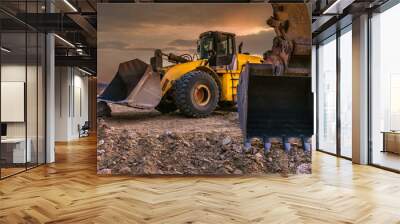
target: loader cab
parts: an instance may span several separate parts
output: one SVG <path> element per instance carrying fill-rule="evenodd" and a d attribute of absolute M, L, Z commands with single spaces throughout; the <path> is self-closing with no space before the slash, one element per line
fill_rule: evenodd
<path fill-rule="evenodd" d="M 209 31 L 201 34 L 198 43 L 197 50 L 199 55 L 201 59 L 208 59 L 209 65 L 212 66 L 222 66 L 231 64 L 234 55 L 235 55 L 236 51 L 235 38 L 235 34 L 231 33 L 213 31 Z"/>

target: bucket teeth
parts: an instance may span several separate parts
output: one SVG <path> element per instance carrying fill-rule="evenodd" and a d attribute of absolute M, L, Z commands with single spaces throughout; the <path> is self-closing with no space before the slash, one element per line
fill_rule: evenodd
<path fill-rule="evenodd" d="M 290 152 L 291 148 L 291 144 L 286 140 L 288 136 L 297 138 L 303 136 L 309 137 L 313 135 L 314 120 L 313 113 L 313 94 L 311 90 L 311 77 L 282 75 L 283 76 L 273 76 L 271 64 L 252 64 L 248 63 L 240 76 L 240 80 L 238 88 L 238 109 L 240 126 L 245 139 L 250 139 L 256 137 L 279 137 L 286 136 L 282 142 L 283 147 L 286 152 Z M 269 152 L 271 148 L 269 141 L 264 141 L 264 148 L 265 152 Z M 311 150 L 307 144 L 304 144 L 304 150 Z"/>
<path fill-rule="evenodd" d="M 287 143 L 284 143 L 284 148 L 286 153 L 289 153 L 291 149 L 291 144 L 289 142 L 285 142 Z"/>
<path fill-rule="evenodd" d="M 303 136 L 301 137 L 303 149 L 305 152 L 310 152 L 312 150 L 311 145 L 312 144 L 307 142 L 305 137 Z"/>
<path fill-rule="evenodd" d="M 270 138 L 266 136 L 263 138 L 264 146 L 264 152 L 266 153 L 270 152 L 272 145 L 270 141 Z"/>
<path fill-rule="evenodd" d="M 264 145 L 264 151 L 265 153 L 269 153 L 271 149 L 272 144 L 269 142 L 265 142 Z"/>
<path fill-rule="evenodd" d="M 305 152 L 310 152 L 311 150 L 311 144 L 309 143 L 304 143 L 303 147 Z"/>
<path fill-rule="evenodd" d="M 251 144 L 250 141 L 245 141 L 244 146 L 244 152 L 246 153 L 250 152 L 251 148 Z"/>

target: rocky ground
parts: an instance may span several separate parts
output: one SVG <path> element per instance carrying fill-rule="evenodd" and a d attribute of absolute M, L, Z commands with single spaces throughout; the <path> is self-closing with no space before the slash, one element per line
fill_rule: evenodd
<path fill-rule="evenodd" d="M 98 126 L 98 140 L 97 161 L 99 174 L 148 175 L 227 175 L 231 174 L 235 175 L 250 174 L 280 173 L 285 176 L 292 174 L 306 174 L 311 173 L 311 152 L 304 152 L 298 139 L 291 139 L 292 148 L 289 154 L 285 153 L 281 144 L 277 141 L 273 141 L 272 148 L 269 153 L 264 153 L 262 142 L 256 139 L 252 140 L 252 149 L 246 152 L 243 148 L 243 139 L 238 124 L 238 117 L 236 112 L 215 112 L 211 117 L 199 119 L 185 118 L 178 114 L 162 115 L 155 111 L 140 111 L 134 110 L 126 111 L 122 108 L 113 106 L 113 118 L 99 119 Z"/>

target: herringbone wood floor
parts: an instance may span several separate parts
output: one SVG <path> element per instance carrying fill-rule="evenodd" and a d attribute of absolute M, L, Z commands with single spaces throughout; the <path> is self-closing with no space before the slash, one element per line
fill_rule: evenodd
<path fill-rule="evenodd" d="M 96 175 L 96 143 L 94 138 L 87 138 L 82 141 L 57 145 L 57 163 L 40 167 L 22 174 L 0 181 L 0 223 L 152 223 L 300 223 L 400 223 L 400 175 L 366 166 L 352 165 L 349 161 L 316 152 L 314 154 L 312 175 L 296 176 L 285 178 L 275 175 L 270 175 L 261 177 L 223 178 L 210 177 L 174 178 L 170 177 L 144 178 L 118 177 L 100 177 Z"/>

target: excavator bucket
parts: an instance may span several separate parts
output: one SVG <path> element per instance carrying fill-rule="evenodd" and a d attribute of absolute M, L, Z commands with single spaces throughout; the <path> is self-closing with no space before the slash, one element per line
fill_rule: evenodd
<path fill-rule="evenodd" d="M 138 59 L 120 63 L 117 73 L 111 82 L 97 99 L 100 101 L 115 103 L 141 109 L 151 109 L 156 107 L 160 101 L 162 96 L 161 87 L 160 75 L 152 70 L 151 66 L 144 62 Z"/>
<path fill-rule="evenodd" d="M 247 64 L 245 70 L 241 73 L 238 96 L 238 106 L 240 125 L 246 142 L 255 137 L 263 139 L 270 137 L 311 137 L 313 133 L 313 96 L 311 88 L 311 77 L 291 76 L 272 76 L 272 65 L 268 64 Z"/>

